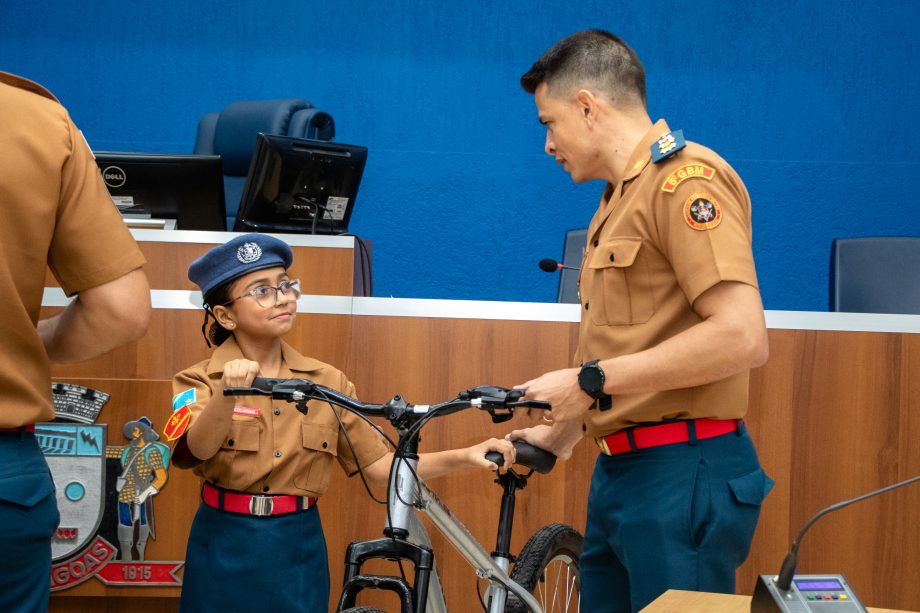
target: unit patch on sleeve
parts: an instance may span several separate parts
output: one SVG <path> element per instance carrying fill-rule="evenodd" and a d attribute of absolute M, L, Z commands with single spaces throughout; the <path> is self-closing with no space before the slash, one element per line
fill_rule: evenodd
<path fill-rule="evenodd" d="M 683 209 L 683 216 L 685 221 L 692 229 L 702 231 L 716 228 L 722 222 L 722 214 L 721 207 L 712 195 L 708 193 L 694 193 L 685 202 Z"/>
<path fill-rule="evenodd" d="M 196 392 L 194 388 L 190 388 L 174 396 L 172 400 L 172 408 L 174 412 L 183 407 L 192 404 L 196 403 Z"/>
<path fill-rule="evenodd" d="M 671 173 L 663 183 L 661 189 L 663 192 L 673 193 L 680 184 L 686 180 L 697 178 L 711 180 L 717 171 L 713 168 L 703 164 L 686 164 Z"/>
<path fill-rule="evenodd" d="M 163 433 L 169 441 L 176 440 L 184 434 L 191 418 L 191 409 L 186 405 L 174 412 L 164 427 Z"/>

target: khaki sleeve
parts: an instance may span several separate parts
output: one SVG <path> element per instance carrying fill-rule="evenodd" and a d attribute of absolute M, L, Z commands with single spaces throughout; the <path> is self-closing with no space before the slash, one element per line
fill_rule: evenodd
<path fill-rule="evenodd" d="M 189 451 L 185 436 L 212 396 L 212 392 L 206 375 L 200 369 L 192 368 L 179 373 L 173 378 L 172 416 L 164 428 L 164 435 L 167 441 L 174 443 L 173 452 L 173 463 L 180 468 L 192 468 L 202 462 Z M 187 420 L 181 415 L 188 406 L 189 416 Z"/>
<path fill-rule="evenodd" d="M 350 476 L 357 474 L 359 465 L 363 468 L 372 464 L 384 456 L 388 451 L 388 447 L 379 433 L 375 430 L 362 418 L 349 411 L 342 410 L 340 414 L 347 436 L 340 429 L 337 448 L 337 458 L 344 471 Z M 346 394 L 353 397 L 358 397 L 355 386 L 343 376 L 341 390 Z"/>
<path fill-rule="evenodd" d="M 70 133 L 70 152 L 61 171 L 60 198 L 48 260 L 49 266 L 67 295 L 104 284 L 144 265 L 145 259 L 113 203 L 103 182 L 98 167 L 81 133 L 68 117 L 67 122 Z"/>
<path fill-rule="evenodd" d="M 657 190 L 653 208 L 660 247 L 673 268 L 678 283 L 691 304 L 704 292 L 722 281 L 738 281 L 758 288 L 752 250 L 751 205 L 747 191 L 740 179 L 729 165 L 722 163 L 710 182 L 697 179 L 684 181 L 673 193 Z"/>

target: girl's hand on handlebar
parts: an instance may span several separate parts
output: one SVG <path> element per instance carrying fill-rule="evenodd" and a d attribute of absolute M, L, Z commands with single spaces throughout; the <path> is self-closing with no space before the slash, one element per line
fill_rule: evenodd
<path fill-rule="evenodd" d="M 503 473 L 511 467 L 515 459 L 515 450 L 513 444 L 507 440 L 493 438 L 466 449 L 466 456 L 467 462 L 470 466 L 482 468 L 493 472 L 497 470 Z M 504 464 L 500 467 L 485 458 L 487 452 L 497 452 L 502 454 L 504 458 Z"/>
<path fill-rule="evenodd" d="M 260 370 L 260 366 L 258 362 L 245 359 L 238 359 L 227 362 L 224 366 L 222 384 L 224 388 L 243 387 L 250 387 Z"/>

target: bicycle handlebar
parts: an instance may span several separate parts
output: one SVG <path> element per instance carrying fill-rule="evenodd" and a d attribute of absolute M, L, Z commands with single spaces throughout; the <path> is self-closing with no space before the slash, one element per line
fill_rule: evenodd
<path fill-rule="evenodd" d="M 477 408 L 489 412 L 495 424 L 512 418 L 514 409 L 521 408 L 547 410 L 551 408 L 550 403 L 538 400 L 521 400 L 525 393 L 523 389 L 510 389 L 493 386 L 480 386 L 460 392 L 454 399 L 434 405 L 412 405 L 398 395 L 384 404 L 365 403 L 340 392 L 305 379 L 274 379 L 257 377 L 248 388 L 225 388 L 223 394 L 227 396 L 261 395 L 296 403 L 302 412 L 306 413 L 306 402 L 310 400 L 328 401 L 348 410 L 367 416 L 383 416 L 396 426 L 420 417 L 434 413 L 445 415 L 469 408 Z"/>

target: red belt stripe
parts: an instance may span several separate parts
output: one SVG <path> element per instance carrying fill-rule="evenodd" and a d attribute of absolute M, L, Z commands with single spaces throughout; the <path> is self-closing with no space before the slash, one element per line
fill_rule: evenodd
<path fill-rule="evenodd" d="M 637 426 L 623 430 L 595 439 L 602 451 L 607 455 L 615 455 L 637 450 L 664 445 L 689 442 L 691 439 L 690 426 L 692 422 L 696 440 L 712 438 L 737 431 L 742 423 L 740 419 L 723 420 L 703 419 L 677 421 L 645 426 Z"/>
<path fill-rule="evenodd" d="M 264 495 L 251 494 L 220 489 L 206 482 L 202 489 L 202 499 L 204 503 L 213 508 L 229 512 L 248 515 L 259 515 L 252 512 L 253 506 L 253 499 L 262 499 L 267 498 L 271 499 L 271 515 L 281 515 L 309 509 L 316 504 L 316 498 L 287 495 Z"/>
<path fill-rule="evenodd" d="M 11 428 L 0 428 L 0 432 L 5 433 L 12 433 L 25 432 L 34 433 L 35 429 L 35 424 L 30 424 L 28 425 Z"/>

